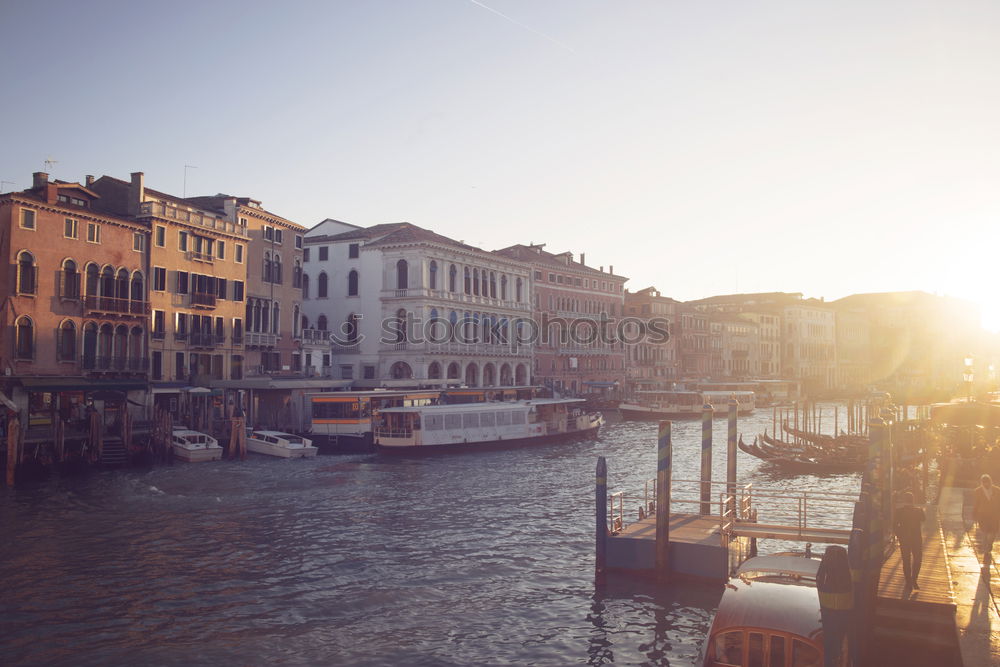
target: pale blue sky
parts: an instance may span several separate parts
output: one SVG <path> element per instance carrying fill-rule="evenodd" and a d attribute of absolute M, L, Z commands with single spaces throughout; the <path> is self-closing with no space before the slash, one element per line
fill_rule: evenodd
<path fill-rule="evenodd" d="M 384 0 L 301 3 L 6 2 L 0 3 L 0 59 L 4 76 L 0 178 L 25 188 L 48 156 L 58 160 L 51 174 L 65 180 L 143 170 L 151 187 L 179 194 L 188 163 L 188 195 L 226 193 L 257 197 L 269 209 L 309 226 L 328 216 L 361 225 L 406 220 L 489 249 L 520 242 L 545 242 L 552 251 L 586 252 L 588 264 L 614 266 L 635 290 L 652 284 L 681 300 L 734 291 L 785 290 L 832 298 L 859 291 L 919 289 L 983 300 L 990 324 L 1000 327 L 1000 304 L 994 294 L 1000 230 L 1000 3 L 990 1 L 646 2 L 579 0 Z"/>

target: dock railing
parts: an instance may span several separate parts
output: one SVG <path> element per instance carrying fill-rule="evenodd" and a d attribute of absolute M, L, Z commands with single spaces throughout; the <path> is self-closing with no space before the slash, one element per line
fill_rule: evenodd
<path fill-rule="evenodd" d="M 613 534 L 619 534 L 630 524 L 654 515 L 656 510 L 657 484 L 656 478 L 644 480 L 642 489 L 631 492 L 619 491 L 608 495 L 608 529 Z M 671 494 L 670 503 L 672 508 L 676 505 L 694 505 L 693 514 L 697 514 L 701 504 L 700 493 L 703 484 L 702 480 L 673 479 L 671 483 Z M 739 488 L 740 521 L 749 518 L 753 500 L 753 486 L 751 482 Z M 711 486 L 723 488 L 727 486 L 725 481 L 713 481 Z M 721 516 L 725 506 L 720 504 L 719 511 Z"/>

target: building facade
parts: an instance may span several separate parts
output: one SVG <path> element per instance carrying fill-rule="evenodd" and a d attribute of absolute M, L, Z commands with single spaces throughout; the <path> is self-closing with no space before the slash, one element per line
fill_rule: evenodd
<path fill-rule="evenodd" d="M 615 323 L 623 317 L 626 276 L 614 275 L 614 270 L 587 266 L 583 254 L 580 261 L 574 261 L 572 253 L 553 254 L 544 250 L 544 244 L 522 245 L 518 244 L 496 251 L 496 255 L 520 262 L 531 267 L 533 290 L 531 297 L 532 317 L 539 335 L 534 351 L 534 376 L 537 382 L 559 392 L 572 394 L 595 393 L 621 393 L 625 387 L 625 346 L 618 338 Z"/>
<path fill-rule="evenodd" d="M 87 389 L 109 389 L 144 394 L 149 365 L 148 336 L 150 305 L 147 296 L 147 267 L 148 227 L 135 219 L 107 214 L 99 209 L 100 196 L 91 186 L 91 177 L 86 185 L 50 180 L 47 173 L 35 172 L 31 189 L 0 195 L 0 250 L 7 258 L 8 269 L 0 275 L 0 293 L 4 294 L 0 323 L 0 353 L 5 371 L 4 388 L 21 410 L 40 415 L 57 408 L 65 413 L 81 409 Z M 60 388 L 39 383 L 39 378 L 74 379 Z"/>
<path fill-rule="evenodd" d="M 784 328 L 782 365 L 788 378 L 800 380 L 804 391 L 811 393 L 836 388 L 836 334 L 835 311 L 819 299 L 804 299 L 782 307 L 782 317 Z"/>
<path fill-rule="evenodd" d="M 648 322 L 654 319 L 665 321 L 668 332 L 667 340 L 660 341 L 649 335 L 637 337 L 637 341 L 626 346 L 626 393 L 648 390 L 669 390 L 681 376 L 681 362 L 677 332 L 680 328 L 677 319 L 680 302 L 664 296 L 654 287 L 649 287 L 633 293 L 625 291 L 625 316 Z"/>
<path fill-rule="evenodd" d="M 136 221 L 149 230 L 148 258 L 151 313 L 150 357 L 150 379 L 163 393 L 187 385 L 207 385 L 211 380 L 242 379 L 244 371 L 244 319 L 247 246 L 250 238 L 246 228 L 227 219 L 221 212 L 198 206 L 189 201 L 146 187 L 143 172 L 134 172 L 129 182 L 104 175 L 90 186 L 101 196 L 100 206 L 107 211 Z"/>
<path fill-rule="evenodd" d="M 333 377 L 352 381 L 356 388 L 403 386 L 512 386 L 532 383 L 530 328 L 531 271 L 523 263 L 462 243 L 409 223 L 384 224 L 365 228 L 327 219 L 306 233 L 303 287 L 303 326 L 331 337 L 330 362 Z"/>

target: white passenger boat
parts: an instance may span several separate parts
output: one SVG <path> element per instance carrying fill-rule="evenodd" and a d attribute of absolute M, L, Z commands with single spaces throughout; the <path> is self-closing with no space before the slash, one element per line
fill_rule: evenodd
<path fill-rule="evenodd" d="M 738 413 L 742 415 L 751 414 L 754 410 L 754 391 L 638 391 L 633 398 L 622 402 L 618 409 L 624 419 L 662 419 L 695 418 L 701 416 L 703 407 L 706 403 L 713 405 L 715 417 L 726 417 L 728 410 L 728 401 L 735 396 L 738 403 Z"/>
<path fill-rule="evenodd" d="M 604 421 L 600 413 L 587 413 L 581 407 L 583 399 L 532 399 L 515 401 L 388 408 L 380 411 L 378 424 L 375 431 L 375 442 L 383 450 L 407 450 L 415 448 L 463 448 L 481 445 L 498 444 L 509 446 L 558 441 L 581 436 L 595 436 Z"/>
<path fill-rule="evenodd" d="M 312 445 L 311 440 L 300 436 L 276 431 L 262 430 L 249 430 L 246 443 L 247 451 L 271 456 L 287 458 L 312 457 L 316 456 L 318 449 Z"/>
<path fill-rule="evenodd" d="M 206 434 L 188 429 L 183 426 L 176 426 L 172 432 L 172 440 L 171 445 L 174 457 L 189 462 L 198 462 L 220 460 L 224 449 L 218 445 L 216 439 Z"/>

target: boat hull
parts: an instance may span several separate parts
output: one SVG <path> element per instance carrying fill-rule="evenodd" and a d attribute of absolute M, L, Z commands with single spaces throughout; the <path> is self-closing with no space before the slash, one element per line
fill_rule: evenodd
<path fill-rule="evenodd" d="M 253 453 L 282 458 L 302 458 L 315 457 L 318 451 L 318 447 L 312 446 L 297 448 L 290 448 L 273 445 L 269 443 L 263 443 L 247 439 L 247 451 Z"/>
<path fill-rule="evenodd" d="M 222 459 L 223 447 L 216 447 L 196 449 L 188 449 L 176 445 L 172 445 L 174 458 L 188 462 L 203 462 L 219 460 Z"/>
<path fill-rule="evenodd" d="M 619 411 L 623 419 L 630 420 L 645 421 L 665 419 L 692 419 L 700 417 L 702 413 L 693 411 L 689 412 L 666 411 L 638 409 L 619 406 Z"/>
<path fill-rule="evenodd" d="M 495 440 L 425 445 L 384 445 L 376 441 L 376 447 L 379 452 L 395 454 L 412 454 L 418 452 L 450 452 L 480 450 L 495 448 L 511 448 L 549 444 L 587 438 L 597 438 L 602 421 L 586 429 L 520 438 L 515 438 L 503 440 Z"/>

